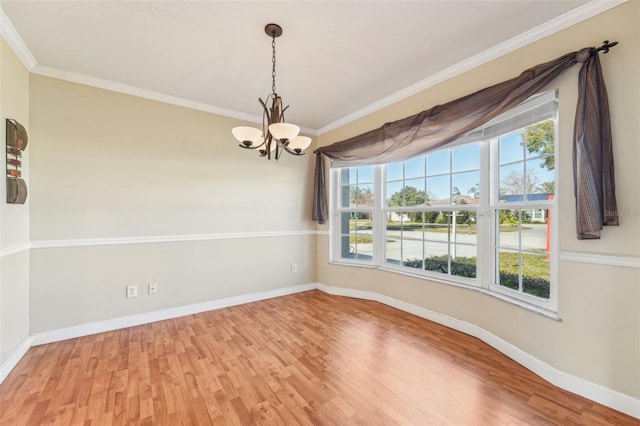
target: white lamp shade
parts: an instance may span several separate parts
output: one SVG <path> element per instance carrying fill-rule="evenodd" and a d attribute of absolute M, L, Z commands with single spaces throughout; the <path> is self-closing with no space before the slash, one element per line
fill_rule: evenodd
<path fill-rule="evenodd" d="M 232 134 L 239 142 L 243 143 L 246 141 L 250 141 L 252 146 L 256 146 L 263 142 L 262 135 L 262 131 L 256 128 L 245 126 L 240 126 L 232 129 Z"/>
<path fill-rule="evenodd" d="M 309 147 L 311 143 L 311 138 L 304 136 L 296 136 L 295 138 L 291 140 L 288 146 L 289 148 L 294 150 L 298 149 L 302 151 Z"/>
<path fill-rule="evenodd" d="M 300 131 L 299 127 L 295 125 L 287 123 L 276 123 L 269 125 L 269 131 L 273 137 L 281 141 L 286 140 L 290 141 L 296 137 Z"/>

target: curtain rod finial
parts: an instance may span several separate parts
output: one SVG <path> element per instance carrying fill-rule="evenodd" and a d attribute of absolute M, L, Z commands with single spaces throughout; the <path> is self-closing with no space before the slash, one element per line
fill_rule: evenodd
<path fill-rule="evenodd" d="M 603 54 L 605 54 L 609 52 L 609 49 L 617 45 L 618 43 L 617 41 L 611 42 L 608 41 L 610 40 L 605 40 L 602 46 L 596 49 L 596 51 L 603 51 Z"/>

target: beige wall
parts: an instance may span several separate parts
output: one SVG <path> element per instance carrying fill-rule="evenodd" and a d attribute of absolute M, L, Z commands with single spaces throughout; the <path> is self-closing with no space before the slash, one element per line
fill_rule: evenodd
<path fill-rule="evenodd" d="M 8 358 L 29 335 L 29 212 L 30 196 L 24 205 L 6 204 L 6 185 L 4 179 L 0 184 L 0 252 L 2 256 L 0 260 L 0 366 Z M 4 40 L 0 37 L 0 133 L 3 147 L 0 161 L 3 169 L 6 160 L 5 141 L 5 119 L 10 118 L 18 120 L 29 132 L 29 79 L 28 72 Z M 30 143 L 23 156 L 23 176 L 30 185 L 29 166 L 29 155 L 31 148 Z"/>
<path fill-rule="evenodd" d="M 131 244 L 106 246 L 33 249 L 31 256 L 32 273 L 31 278 L 31 330 L 32 334 L 163 309 L 178 307 L 301 284 L 315 282 L 315 235 L 146 244 Z M 139 284 L 139 297 L 125 299 L 126 284 Z M 159 294 L 148 296 L 146 285 L 151 282 L 159 283 Z M 290 273 L 290 263 L 298 263 L 299 273 Z"/>
<path fill-rule="evenodd" d="M 559 370 L 637 398 L 640 394 L 640 269 L 563 261 L 559 265 L 559 322 L 478 292 L 378 270 L 332 265 L 328 263 L 328 238 L 322 235 L 318 240 L 318 281 L 330 285 L 377 292 L 477 325 Z M 640 2 L 632 1 L 449 80 L 403 101 L 319 137 L 319 145 L 323 146 L 375 128 L 385 123 L 454 99 L 514 76 L 526 68 L 589 45 L 597 45 L 606 39 L 619 41 L 620 45 L 601 57 L 611 107 L 618 204 L 619 210 L 628 214 L 621 218 L 621 227 L 606 228 L 600 241 L 578 241 L 575 237 L 574 203 L 572 181 L 571 139 L 577 92 L 577 66 L 553 83 L 560 93 L 560 136 L 558 157 L 559 247 L 561 253 L 582 252 L 607 255 L 640 256 L 640 196 L 637 187 L 639 180 L 640 140 L 640 81 L 637 76 L 640 65 Z"/>
<path fill-rule="evenodd" d="M 207 113 L 31 74 L 31 118 L 32 136 L 39 141 L 32 153 L 33 172 L 31 224 L 32 241 L 87 238 L 101 238 L 244 232 L 289 231 L 310 229 L 312 225 L 308 218 L 311 200 L 307 195 L 310 188 L 310 156 L 296 158 L 287 154 L 279 162 L 257 159 L 257 153 L 239 149 L 230 131 L 232 127 L 247 123 Z"/>
<path fill-rule="evenodd" d="M 34 141 L 31 159 L 31 230 L 32 248 L 31 304 L 32 334 L 75 325 L 315 281 L 315 228 L 309 217 L 312 156 L 296 157 L 286 155 L 278 162 L 258 158 L 257 153 L 239 149 L 229 130 L 245 122 L 42 76 L 31 75 L 31 133 Z M 280 236 L 194 241 L 202 236 L 215 238 L 229 234 L 254 234 L 275 233 Z M 125 299 L 125 286 L 138 284 L 138 298 Z M 158 295 L 147 295 L 147 283 L 158 282 Z M 158 242 L 163 238 L 176 236 L 188 241 Z M 89 246 L 69 247 L 90 239 Z M 298 264 L 298 273 L 291 273 L 291 263 Z M 117 245 L 99 245 L 116 239 Z M 140 243 L 140 237 L 149 238 L 152 242 Z M 294 230 L 299 234 L 281 236 Z"/>

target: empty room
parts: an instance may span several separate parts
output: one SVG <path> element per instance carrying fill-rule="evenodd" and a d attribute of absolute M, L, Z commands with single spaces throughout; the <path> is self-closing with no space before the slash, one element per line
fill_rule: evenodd
<path fill-rule="evenodd" d="M 0 187 L 0 425 L 570 425 L 639 425 L 640 417 L 640 0 L 226 1 L 0 1 L 0 118 L 5 181 Z"/>

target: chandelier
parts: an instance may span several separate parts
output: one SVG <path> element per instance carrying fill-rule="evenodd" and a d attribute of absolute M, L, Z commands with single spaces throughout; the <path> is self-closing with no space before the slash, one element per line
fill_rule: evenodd
<path fill-rule="evenodd" d="M 271 23 L 265 26 L 265 33 L 272 38 L 272 83 L 271 104 L 270 108 L 261 98 L 257 99 L 263 107 L 263 118 L 262 129 L 246 126 L 232 128 L 232 134 L 240 143 L 240 147 L 246 149 L 258 149 L 260 156 L 269 159 L 274 156 L 277 161 L 285 150 L 289 154 L 300 156 L 304 154 L 304 150 L 310 145 L 311 141 L 310 137 L 299 136 L 300 128 L 294 124 L 286 123 L 284 119 L 284 112 L 289 106 L 283 107 L 282 98 L 276 93 L 276 38 L 282 36 L 282 29 L 279 25 Z"/>

